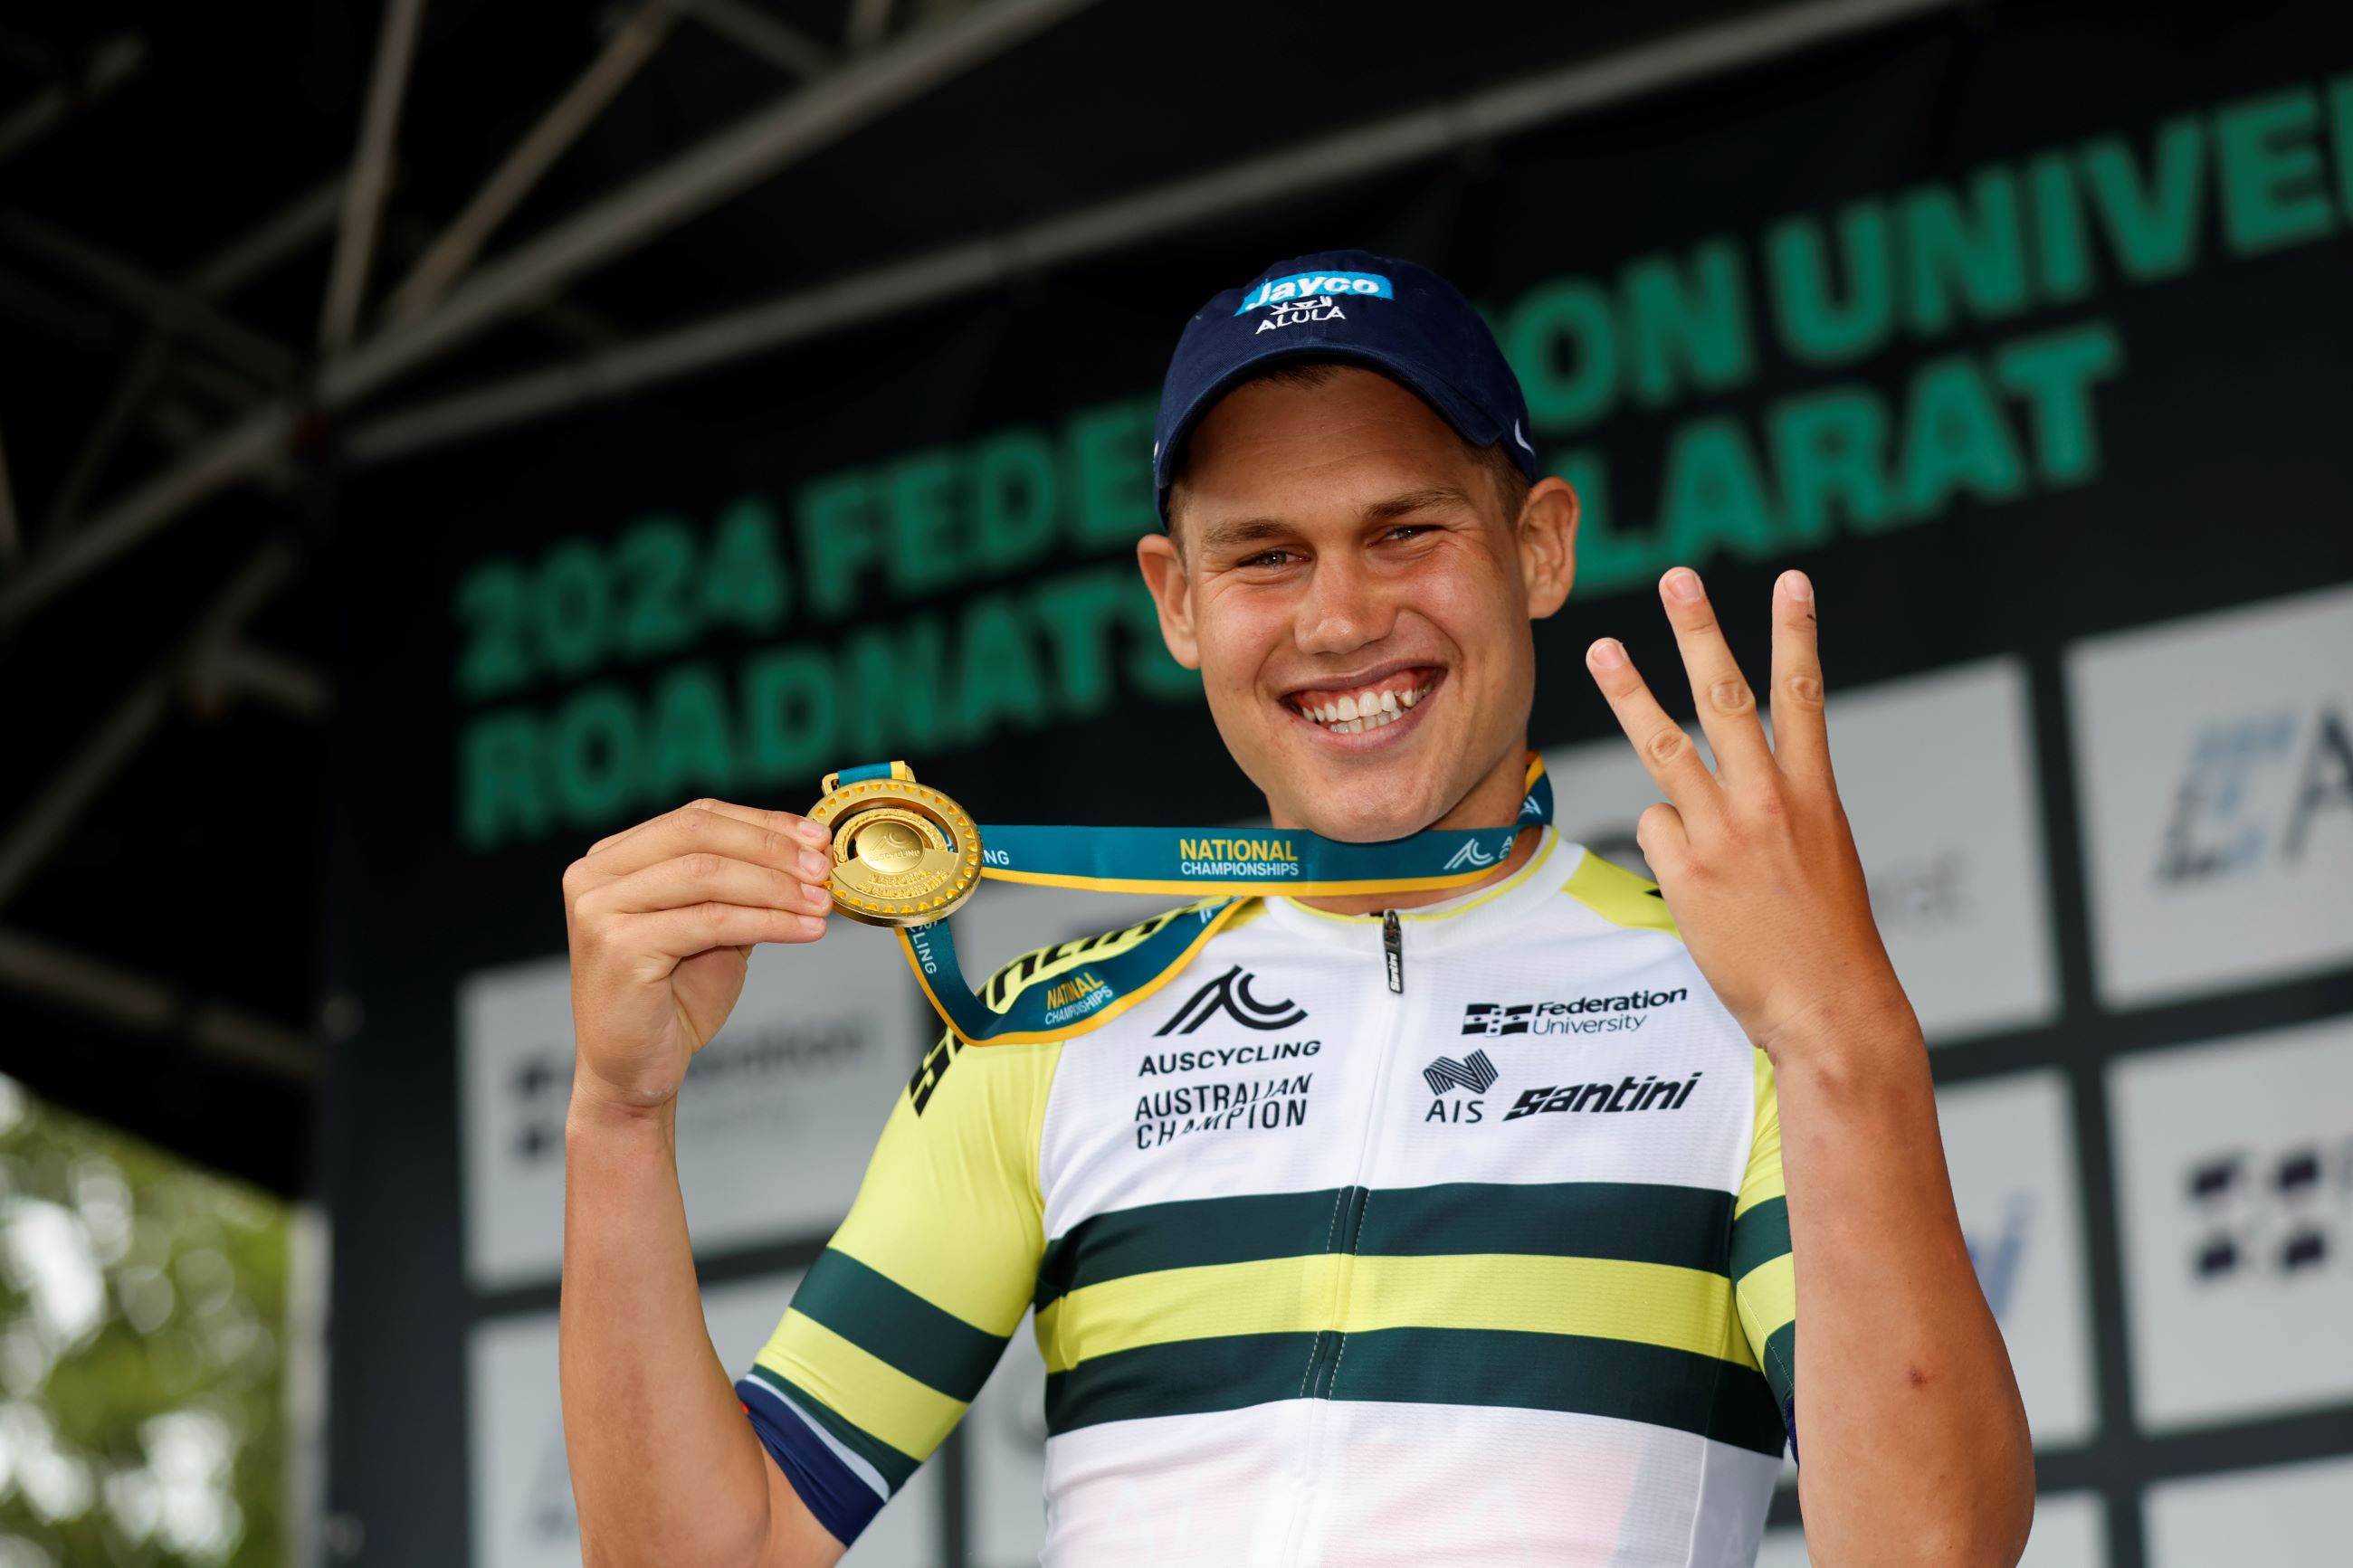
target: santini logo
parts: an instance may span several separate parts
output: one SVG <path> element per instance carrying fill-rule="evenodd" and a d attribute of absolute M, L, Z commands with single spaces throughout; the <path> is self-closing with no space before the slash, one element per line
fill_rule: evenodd
<path fill-rule="evenodd" d="M 1384 275 L 1355 273 L 1309 273 L 1265 279 L 1247 296 L 1236 311 L 1237 316 L 1271 306 L 1278 308 L 1313 297 L 1350 295 L 1390 299 L 1395 294 L 1389 279 Z"/>
<path fill-rule="evenodd" d="M 1191 1034 L 1221 1012 L 1251 1029 L 1267 1030 L 1287 1028 L 1306 1019 L 1306 1010 L 1289 1000 L 1269 1005 L 1259 1002 L 1250 990 L 1253 977 L 1238 964 L 1198 989 L 1155 1035 Z"/>
<path fill-rule="evenodd" d="M 1544 1087 L 1522 1092 L 1504 1120 L 1515 1120 L 1536 1114 L 1580 1111 L 1612 1112 L 1679 1110 L 1687 1101 L 1703 1073 L 1695 1070 L 1687 1080 L 1648 1077 L 1639 1081 L 1629 1074 L 1617 1086 L 1605 1082 Z"/>
<path fill-rule="evenodd" d="M 1463 1061 L 1441 1056 L 1423 1069 L 1423 1076 L 1433 1095 L 1443 1095 L 1451 1088 L 1461 1087 L 1474 1094 L 1482 1094 L 1493 1086 L 1499 1075 L 1498 1069 L 1483 1051 L 1474 1050 Z"/>

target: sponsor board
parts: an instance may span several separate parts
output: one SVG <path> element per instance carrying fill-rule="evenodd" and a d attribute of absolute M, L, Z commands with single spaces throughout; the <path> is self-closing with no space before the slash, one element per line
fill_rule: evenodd
<path fill-rule="evenodd" d="M 2098 1419 L 2071 1098 L 2066 1079 L 2053 1068 L 1941 1088 L 1937 1094 L 1939 1125 L 1961 1225 L 1979 1282 L 2001 1328 L 2038 1450 L 2080 1444 L 2094 1436 Z"/>
<path fill-rule="evenodd" d="M 2348 1539 L 2353 1539 L 2353 1458 L 2342 1458 L 2160 1482 L 2149 1488 L 2143 1500 L 2148 1568 L 2214 1568 L 2218 1564 L 2318 1565 L 2346 1562 Z"/>
<path fill-rule="evenodd" d="M 2105 1508 L 2097 1493 L 2080 1491 L 2039 1497 L 2030 1539 L 2016 1568 L 2106 1568 L 2111 1560 L 2107 1546 Z M 1766 1531 L 1755 1568 L 1810 1568 L 1800 1527 L 1791 1524 Z"/>
<path fill-rule="evenodd" d="M 2078 801 L 2087 857 L 2097 992 L 2105 1005 L 2126 1007 L 2315 972 L 2353 962 L 2353 588 L 2339 587 L 2084 641 L 2066 652 Z"/>
<path fill-rule="evenodd" d="M 2108 1067 L 2137 1421 L 2153 1432 L 2280 1413 L 2353 1399 L 2353 1016 L 2122 1058 Z"/>
<path fill-rule="evenodd" d="M 544 1310 L 482 1320 L 474 1326 L 468 1342 L 471 1568 L 580 1568 L 579 1531 L 560 1421 L 556 1312 Z M 924 1468 L 886 1508 L 843 1560 L 855 1568 L 932 1568 L 938 1561 L 942 1497 L 931 1466 Z M 798 1273 L 785 1273 L 710 1289 L 702 1296 L 706 1324 L 723 1364 L 739 1372 L 765 1343 L 799 1280 Z"/>
<path fill-rule="evenodd" d="M 919 1056 L 926 1013 L 895 943 L 840 926 L 817 948 L 764 946 L 754 950 L 744 994 L 724 1027 L 697 1057 L 680 1098 L 678 1141 L 681 1180 L 698 1250 L 827 1234 L 847 1211 L 881 1123 Z M 468 1276 L 478 1289 L 505 1288 L 554 1277 L 561 1264 L 564 1124 L 571 1081 L 573 1037 L 566 960 L 554 958 L 477 973 L 460 985 L 458 1015 Z"/>
<path fill-rule="evenodd" d="M 1853 828 L 1886 948 L 1932 1045 L 2040 1024 L 2056 1017 L 2058 1003 L 2025 669 L 2019 661 L 2001 658 L 1831 694 L 1828 719 L 1841 800 Z M 1634 823 L 1660 793 L 1624 739 L 1615 737 L 1546 752 L 1562 832 L 1617 864 L 1650 876 L 1634 839 Z"/>

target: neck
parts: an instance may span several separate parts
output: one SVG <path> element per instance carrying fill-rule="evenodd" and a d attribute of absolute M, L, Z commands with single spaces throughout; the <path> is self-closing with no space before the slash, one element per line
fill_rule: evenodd
<path fill-rule="evenodd" d="M 1440 889 L 1403 889 L 1298 900 L 1303 905 L 1326 912 L 1354 915 L 1417 908 L 1455 898 L 1509 877 L 1527 862 L 1538 845 L 1541 830 L 1530 827 L 1517 833 L 1512 850 L 1483 876 L 1472 882 Z M 1423 830 L 1464 830 L 1506 825 L 1516 819 L 1525 795 L 1526 749 L 1524 743 L 1516 747 L 1452 807 Z"/>

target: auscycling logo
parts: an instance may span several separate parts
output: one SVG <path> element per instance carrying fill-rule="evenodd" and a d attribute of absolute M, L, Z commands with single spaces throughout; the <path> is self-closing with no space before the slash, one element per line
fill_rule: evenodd
<path fill-rule="evenodd" d="M 1298 857 L 1288 838 L 1179 838 L 1180 873 L 1187 877 L 1219 878 L 1247 874 L 1263 878 L 1297 878 L 1300 874 Z"/>
<path fill-rule="evenodd" d="M 1281 307 L 1313 297 L 1349 295 L 1394 299 L 1394 289 L 1386 275 L 1342 272 L 1297 274 L 1265 279 L 1248 295 L 1235 312 L 1237 316 L 1268 306 Z"/>

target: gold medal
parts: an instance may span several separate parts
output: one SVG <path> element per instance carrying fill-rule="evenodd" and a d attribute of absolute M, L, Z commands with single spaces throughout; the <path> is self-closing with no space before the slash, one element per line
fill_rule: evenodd
<path fill-rule="evenodd" d="M 831 832 L 833 868 L 828 881 L 836 910 L 854 920 L 879 926 L 909 927 L 944 919 L 969 899 L 980 882 L 980 839 L 977 826 L 964 808 L 942 792 L 919 784 L 904 763 L 893 763 L 891 776 L 843 784 L 830 773 L 821 782 L 822 798 L 806 814 Z"/>

